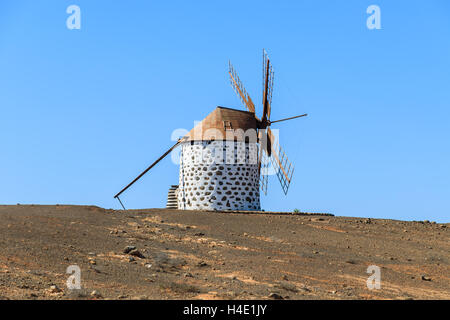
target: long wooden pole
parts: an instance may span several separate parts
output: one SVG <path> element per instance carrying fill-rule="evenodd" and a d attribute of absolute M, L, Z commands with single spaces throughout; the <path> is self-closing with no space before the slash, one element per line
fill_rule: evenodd
<path fill-rule="evenodd" d="M 116 198 L 117 198 L 132 185 L 137 181 L 151 169 L 159 162 L 164 158 L 174 149 L 183 141 L 181 140 L 178 141 L 178 142 L 167 151 L 153 163 L 146 169 L 137 177 L 124 188 L 118 193 L 113 197 Z"/>
<path fill-rule="evenodd" d="M 285 121 L 301 117 L 307 116 L 307 114 L 303 114 L 303 115 L 296 116 L 288 118 L 278 120 L 274 121 L 270 121 L 270 124 L 276 123 L 278 122 Z"/>

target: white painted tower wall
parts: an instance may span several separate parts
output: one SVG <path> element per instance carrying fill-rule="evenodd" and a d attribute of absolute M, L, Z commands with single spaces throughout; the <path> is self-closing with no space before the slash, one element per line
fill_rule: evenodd
<path fill-rule="evenodd" d="M 178 209 L 187 210 L 260 210 L 259 178 L 257 160 L 258 148 L 256 143 L 233 141 L 189 141 L 181 144 L 181 153 L 178 198 Z"/>

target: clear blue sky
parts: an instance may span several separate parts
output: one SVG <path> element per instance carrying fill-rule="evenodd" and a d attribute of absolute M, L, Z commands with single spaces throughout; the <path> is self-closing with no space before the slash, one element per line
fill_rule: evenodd
<path fill-rule="evenodd" d="M 437 1 L 324 1 L 105 1 L 70 0 L 14 1 L 0 2 L 0 204 L 90 204 L 110 208 L 121 208 L 112 196 L 172 145 L 171 134 L 175 128 L 191 129 L 195 120 L 201 120 L 218 105 L 235 108 L 243 108 L 228 82 L 227 61 L 231 60 L 254 101 L 261 107 L 261 50 L 266 47 L 274 64 L 275 72 L 272 120 L 308 112 L 308 117 L 279 124 L 281 142 L 296 168 L 289 194 L 285 198 L 275 176 L 269 179 L 269 197 L 261 197 L 265 210 L 300 210 L 316 212 L 331 212 L 337 215 L 450 222 L 450 1 Z M 163 207 L 165 203 L 168 187 L 178 182 L 178 168 L 167 158 L 121 197 L 128 208 Z M 81 30 L 68 30 L 66 9 L 71 3 L 81 7 Z M 381 30 L 368 30 L 366 9 L 372 3 L 381 7 Z"/>

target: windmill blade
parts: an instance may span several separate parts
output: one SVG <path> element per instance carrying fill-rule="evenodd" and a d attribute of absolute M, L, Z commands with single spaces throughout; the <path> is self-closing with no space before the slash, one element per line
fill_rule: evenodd
<path fill-rule="evenodd" d="M 249 111 L 254 113 L 255 111 L 255 107 L 253 102 L 248 94 L 245 89 L 236 72 L 231 63 L 230 61 L 229 64 L 229 71 L 231 84 L 234 89 L 247 109 Z"/>
<path fill-rule="evenodd" d="M 118 198 L 119 196 L 136 182 L 143 176 L 158 163 L 163 159 L 181 143 L 185 140 L 184 139 L 180 139 L 180 140 L 168 150 L 153 163 L 138 176 L 131 182 L 118 193 L 114 196 L 114 198 Z"/>
<path fill-rule="evenodd" d="M 270 120 L 271 110 L 272 97 L 273 87 L 274 74 L 273 69 L 266 51 L 263 48 L 263 102 L 262 100 L 263 106 L 263 115 L 262 117 L 263 121 Z"/>
<path fill-rule="evenodd" d="M 270 141 L 272 149 L 272 164 L 276 171 L 276 173 L 284 193 L 287 194 L 292 178 L 293 173 L 294 171 L 294 167 L 287 157 L 285 153 L 281 147 L 270 129 L 271 128 L 267 128 L 267 132 L 268 140 Z"/>
<path fill-rule="evenodd" d="M 269 159 L 268 159 L 266 151 L 265 152 L 263 146 L 260 142 L 259 146 L 258 167 L 258 171 L 261 191 L 266 195 L 267 195 L 268 185 L 268 175 Z"/>
<path fill-rule="evenodd" d="M 269 168 L 269 159 L 267 156 L 267 150 L 265 150 L 264 143 L 266 143 L 261 141 L 266 139 L 267 138 L 260 139 L 259 146 L 258 165 L 259 185 L 262 192 L 266 195 L 267 195 L 267 187 L 269 179 L 269 172 L 268 174 Z M 260 130 L 260 135 L 262 135 L 262 133 Z"/>

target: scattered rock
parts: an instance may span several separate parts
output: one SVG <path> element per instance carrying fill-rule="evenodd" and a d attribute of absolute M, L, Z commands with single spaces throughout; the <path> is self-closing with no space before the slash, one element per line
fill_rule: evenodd
<path fill-rule="evenodd" d="M 134 246 L 127 246 L 123 251 L 123 253 L 127 254 L 136 249 L 136 247 Z"/>
<path fill-rule="evenodd" d="M 294 292 L 294 293 L 298 292 L 298 291 L 297 287 L 293 284 L 290 283 L 286 281 L 282 281 L 275 285 L 276 287 L 287 291 Z"/>
<path fill-rule="evenodd" d="M 305 286 L 302 286 L 300 289 L 303 291 L 307 292 L 311 292 L 312 290 L 309 288 Z"/>
<path fill-rule="evenodd" d="M 145 258 L 145 257 L 138 249 L 134 249 L 132 250 L 127 254 L 140 258 Z"/>
<path fill-rule="evenodd" d="M 232 291 L 228 291 L 226 294 L 231 297 L 237 297 L 239 294 L 236 292 Z"/>
<path fill-rule="evenodd" d="M 205 234 L 201 232 L 197 232 L 199 233 L 194 233 L 194 236 L 204 236 Z"/>
<path fill-rule="evenodd" d="M 274 292 L 270 293 L 268 297 L 275 300 L 283 300 L 284 298 L 280 295 L 277 293 L 272 293 Z"/>
<path fill-rule="evenodd" d="M 90 295 L 93 297 L 97 298 L 101 298 L 102 296 L 97 290 L 93 290 L 95 291 L 92 291 Z"/>
<path fill-rule="evenodd" d="M 62 291 L 59 287 L 55 285 L 51 285 L 49 289 L 50 292 L 53 293 L 57 293 Z"/>
<path fill-rule="evenodd" d="M 421 278 L 423 281 L 430 281 L 433 280 L 429 277 L 425 275 L 422 275 Z"/>

